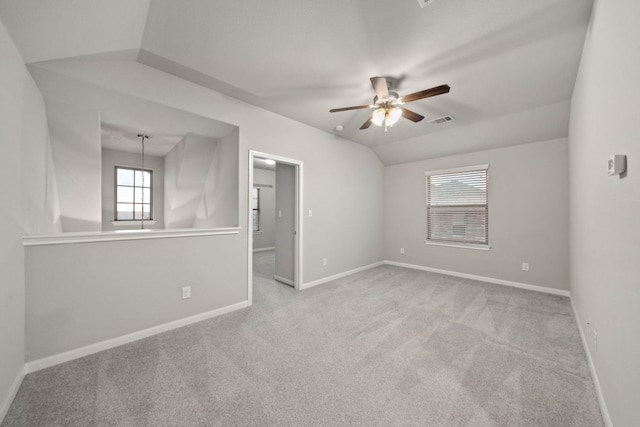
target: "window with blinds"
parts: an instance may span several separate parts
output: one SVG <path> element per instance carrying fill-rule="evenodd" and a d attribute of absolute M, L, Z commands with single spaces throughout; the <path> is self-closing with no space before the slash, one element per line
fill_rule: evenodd
<path fill-rule="evenodd" d="M 425 172 L 426 180 L 427 242 L 442 243 L 453 243 L 477 245 L 488 245 L 488 165 L 477 166 L 429 172 Z"/>

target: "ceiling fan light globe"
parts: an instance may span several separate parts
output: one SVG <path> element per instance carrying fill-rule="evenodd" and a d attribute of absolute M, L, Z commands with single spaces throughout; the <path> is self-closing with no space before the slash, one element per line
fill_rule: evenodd
<path fill-rule="evenodd" d="M 372 114 L 372 123 L 376 124 L 377 126 L 381 126 L 384 121 L 385 121 L 386 113 L 385 109 L 381 108 L 377 108 Z"/>
<path fill-rule="evenodd" d="M 391 108 L 388 112 L 387 123 L 389 126 L 393 126 L 399 119 L 402 115 L 402 110 L 399 108 Z"/>

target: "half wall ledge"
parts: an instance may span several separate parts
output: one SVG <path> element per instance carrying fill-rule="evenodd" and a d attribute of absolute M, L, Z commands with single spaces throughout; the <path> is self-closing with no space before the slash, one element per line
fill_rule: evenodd
<path fill-rule="evenodd" d="M 55 245 L 112 241 L 133 240 L 160 239 L 186 237 L 239 234 L 242 229 L 241 227 L 228 227 L 224 228 L 204 229 L 176 229 L 164 230 L 152 229 L 130 230 L 99 232 L 79 232 L 58 234 L 42 235 L 35 235 L 23 236 L 23 246 L 30 246 Z"/>

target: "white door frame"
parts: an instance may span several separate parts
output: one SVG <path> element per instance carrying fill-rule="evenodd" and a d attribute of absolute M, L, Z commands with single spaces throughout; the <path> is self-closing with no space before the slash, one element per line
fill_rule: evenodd
<path fill-rule="evenodd" d="M 259 157 L 294 166 L 295 170 L 295 208 L 294 268 L 294 285 L 295 289 L 299 290 L 301 286 L 303 277 L 303 162 L 301 161 L 280 156 L 251 150 L 249 150 L 249 168 L 247 216 L 248 256 L 248 286 L 247 290 L 248 294 L 248 306 L 252 305 L 253 301 L 253 226 L 252 216 L 248 214 L 251 210 L 251 202 L 252 190 L 254 182 L 253 172 L 254 166 L 254 158 Z"/>

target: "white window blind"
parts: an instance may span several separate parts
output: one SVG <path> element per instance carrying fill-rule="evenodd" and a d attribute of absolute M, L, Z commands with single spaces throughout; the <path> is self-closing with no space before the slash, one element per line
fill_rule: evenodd
<path fill-rule="evenodd" d="M 472 167 L 429 172 L 425 172 L 426 178 L 427 242 L 455 243 L 488 245 L 488 165 L 481 165 Z"/>

